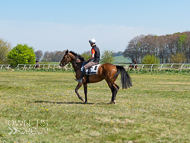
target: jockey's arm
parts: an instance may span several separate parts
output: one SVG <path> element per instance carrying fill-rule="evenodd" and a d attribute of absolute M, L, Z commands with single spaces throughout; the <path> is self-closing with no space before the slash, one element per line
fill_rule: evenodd
<path fill-rule="evenodd" d="M 91 54 L 91 56 L 88 60 L 88 62 L 92 60 L 94 58 L 94 54 Z"/>

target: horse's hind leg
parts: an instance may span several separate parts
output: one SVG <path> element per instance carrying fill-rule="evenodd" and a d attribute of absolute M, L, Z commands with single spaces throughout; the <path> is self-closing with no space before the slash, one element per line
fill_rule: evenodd
<path fill-rule="evenodd" d="M 119 87 L 115 82 L 114 85 L 117 89 L 118 92 L 119 88 Z"/>
<path fill-rule="evenodd" d="M 85 99 L 85 103 L 87 103 L 87 83 L 85 83 L 83 84 L 84 88 Z"/>
<path fill-rule="evenodd" d="M 119 86 L 115 83 L 113 83 L 114 89 L 115 87 L 113 99 L 114 103 L 116 102 L 116 96 L 119 89 Z"/>
<path fill-rule="evenodd" d="M 112 95 L 111 101 L 110 104 L 114 104 L 113 103 L 115 104 L 117 102 L 115 100 L 118 89 L 116 88 L 117 86 L 113 84 L 115 83 L 108 83 L 109 88 L 111 89 Z"/>
<path fill-rule="evenodd" d="M 83 98 L 79 95 L 78 90 L 82 85 L 82 83 L 78 83 L 77 87 L 75 89 L 75 93 L 77 94 L 78 98 L 84 102 L 85 102 Z"/>

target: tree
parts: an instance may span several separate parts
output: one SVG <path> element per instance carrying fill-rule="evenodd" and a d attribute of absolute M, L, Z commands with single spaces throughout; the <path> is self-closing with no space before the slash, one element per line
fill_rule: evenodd
<path fill-rule="evenodd" d="M 8 57 L 9 64 L 12 66 L 17 66 L 19 64 L 35 64 L 35 58 L 36 60 L 33 47 L 29 47 L 28 45 L 24 44 L 25 45 L 19 44 L 17 46 L 12 49 L 9 53 L 7 57 Z"/>
<path fill-rule="evenodd" d="M 65 51 L 58 51 L 52 52 L 46 51 L 44 54 L 43 59 L 40 61 L 45 62 L 60 62 L 63 57 L 63 56 L 65 53 Z"/>
<path fill-rule="evenodd" d="M 134 37 L 129 43 L 126 48 L 124 52 L 124 57 L 136 58 L 138 60 L 136 61 L 141 61 L 144 56 L 149 55 L 153 55 L 160 58 L 161 62 L 162 63 L 166 63 L 170 62 L 170 57 L 171 55 L 175 55 L 177 53 L 184 53 L 184 54 L 186 57 L 186 62 L 189 62 L 190 60 L 190 31 L 185 31 L 187 32 L 180 33 L 180 32 L 172 34 L 162 35 L 163 36 L 151 35 L 142 35 Z"/>
<path fill-rule="evenodd" d="M 44 54 L 44 56 L 42 60 L 44 62 L 52 62 L 52 58 L 54 57 L 54 53 L 52 52 L 46 51 Z"/>
<path fill-rule="evenodd" d="M 183 53 L 177 53 L 175 54 L 170 56 L 170 62 L 173 63 L 184 63 L 186 60 L 185 54 Z"/>
<path fill-rule="evenodd" d="M 106 50 L 104 51 L 103 52 L 103 53 L 101 57 L 101 62 L 104 63 L 113 63 L 114 59 L 115 60 L 113 56 L 113 51 Z"/>
<path fill-rule="evenodd" d="M 66 51 L 55 51 L 54 53 L 54 57 L 52 58 L 52 62 L 60 62 L 62 59 Z"/>
<path fill-rule="evenodd" d="M 186 42 L 187 36 L 186 34 L 182 35 L 179 35 L 178 44 L 177 52 L 181 53 L 182 52 L 185 50 L 186 50 L 186 44 L 185 46 Z M 184 50 L 183 51 L 183 49 L 184 49 Z"/>
<path fill-rule="evenodd" d="M 37 58 L 40 62 L 41 57 L 42 59 L 43 53 L 41 50 L 37 50 L 39 51 L 35 51 L 36 60 Z"/>
<path fill-rule="evenodd" d="M 123 55 L 123 52 L 121 51 L 117 52 L 113 52 L 113 56 L 119 56 Z"/>
<path fill-rule="evenodd" d="M 89 51 L 84 52 L 82 55 L 81 53 L 82 58 L 83 56 L 86 62 L 91 56 L 91 52 Z"/>
<path fill-rule="evenodd" d="M 147 55 L 143 58 L 142 63 L 143 64 L 159 64 L 160 62 L 158 58 L 153 55 Z"/>
<path fill-rule="evenodd" d="M 141 61 L 141 59 L 145 53 L 147 54 L 148 49 L 147 51 L 148 46 L 143 46 L 145 42 L 146 40 L 147 42 L 148 37 L 151 37 L 149 36 L 140 35 L 140 36 L 135 37 L 131 40 L 123 53 L 124 57 L 127 58 L 127 57 L 131 58 L 131 60 L 135 58 L 137 61 Z"/>
<path fill-rule="evenodd" d="M 11 49 L 10 43 L 6 42 L 1 39 L 0 40 L 0 64 L 4 64 L 8 62 L 7 59 L 7 55 Z"/>

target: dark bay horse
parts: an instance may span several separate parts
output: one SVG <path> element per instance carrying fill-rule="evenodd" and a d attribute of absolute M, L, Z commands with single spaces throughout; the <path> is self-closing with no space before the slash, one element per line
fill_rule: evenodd
<path fill-rule="evenodd" d="M 87 101 L 87 83 L 94 83 L 102 81 L 104 79 L 105 79 L 108 85 L 111 90 L 112 94 L 112 96 L 110 104 L 114 103 L 114 104 L 116 103 L 115 98 L 116 100 L 116 95 L 119 89 L 119 87 L 115 82 L 119 74 L 121 74 L 121 78 L 122 88 L 125 89 L 126 89 L 132 86 L 132 82 L 130 77 L 123 67 L 121 66 L 116 66 L 112 64 L 106 63 L 99 66 L 97 74 L 91 75 L 90 74 L 87 81 L 87 76 L 86 74 L 83 78 L 83 82 L 78 84 L 75 90 L 75 92 L 77 95 L 79 99 L 86 103 Z M 60 66 L 63 67 L 68 63 L 71 62 L 76 74 L 76 78 L 79 79 L 82 73 L 81 68 L 84 61 L 84 58 L 71 51 L 69 51 L 67 50 L 60 63 Z M 85 100 L 79 95 L 78 90 L 83 84 L 84 88 Z"/>

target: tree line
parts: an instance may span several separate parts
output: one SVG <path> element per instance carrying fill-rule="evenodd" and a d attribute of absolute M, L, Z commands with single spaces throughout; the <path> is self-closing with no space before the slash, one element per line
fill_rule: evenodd
<path fill-rule="evenodd" d="M 65 54 L 66 50 L 62 51 L 57 51 L 51 52 L 47 51 L 43 53 L 41 50 L 36 51 L 35 52 L 33 47 L 30 47 L 26 44 L 19 44 L 11 49 L 10 43 L 6 42 L 1 39 L 0 40 L 0 64 L 9 64 L 12 66 L 10 67 L 15 67 L 19 64 L 34 64 L 37 62 L 35 61 L 46 62 L 60 62 L 63 57 Z M 112 51 L 104 51 L 101 55 L 101 63 L 112 63 L 114 60 Z M 87 61 L 91 56 L 91 51 L 86 51 L 81 54 L 78 55 L 81 55 Z"/>
<path fill-rule="evenodd" d="M 60 62 L 63 57 L 64 53 L 65 55 L 66 50 L 62 51 L 58 51 L 52 52 L 47 51 L 43 54 L 44 53 L 40 50 L 36 51 L 35 50 L 36 59 L 37 59 L 42 62 Z M 113 55 L 114 57 L 114 54 L 112 51 L 109 51 L 105 50 L 101 55 L 101 63 L 112 63 L 114 60 Z M 81 54 L 78 55 L 81 55 L 86 61 L 91 57 L 91 53 L 90 51 L 86 51 Z M 119 54 L 117 53 L 115 53 L 115 54 Z"/>
<path fill-rule="evenodd" d="M 188 30 L 187 32 L 177 33 L 176 33 L 169 35 L 158 36 L 154 35 L 142 35 L 134 37 L 128 44 L 124 52 L 123 51 L 124 57 L 130 57 L 131 59 L 135 58 L 138 62 L 139 63 L 141 63 L 144 56 L 145 57 L 147 55 L 154 55 L 154 56 L 159 58 L 160 59 L 160 63 L 168 63 L 172 62 L 172 57 L 176 55 L 184 55 L 185 57 L 185 61 L 183 61 L 187 63 L 190 62 L 190 33 Z"/>
<path fill-rule="evenodd" d="M 142 35 L 134 37 L 128 44 L 124 52 L 119 51 L 119 52 L 114 53 L 111 51 L 104 51 L 101 55 L 101 63 L 106 63 L 104 62 L 113 63 L 114 59 L 113 56 L 118 56 L 123 54 L 125 58 L 126 57 L 133 59 L 135 58 L 138 62 L 139 63 L 143 62 L 143 58 L 147 55 L 152 55 L 152 57 L 154 57 L 159 58 L 159 62 L 162 63 L 171 63 L 169 62 L 175 63 L 180 62 L 185 63 L 183 62 L 189 63 L 190 61 L 190 31 L 186 31 L 188 32 L 176 33 L 169 35 L 158 36 L 154 35 Z M 0 40 L 0 64 L 9 64 L 12 66 L 17 66 L 17 64 L 35 64 L 36 59 L 37 60 L 43 62 L 60 62 L 62 58 L 65 53 L 65 50 L 61 51 L 57 51 L 51 52 L 47 51 L 43 53 L 41 50 L 36 51 L 35 52 L 33 47 L 29 47 L 28 45 L 24 44 L 25 45 L 19 44 L 11 49 L 10 43 L 6 42 L 1 39 Z M 91 55 L 91 51 L 87 51 L 81 54 L 81 56 L 83 56 L 87 61 Z"/>
<path fill-rule="evenodd" d="M 43 52 L 40 50 L 36 51 L 35 52 L 36 58 L 38 61 L 45 62 L 60 62 L 64 54 L 65 54 L 66 50 L 62 51 L 58 51 L 50 52 L 48 51 L 44 52 L 44 55 Z"/>
<path fill-rule="evenodd" d="M 58 51 L 50 52 L 48 51 L 44 52 L 44 55 L 43 52 L 40 50 L 36 51 L 35 50 L 35 55 L 37 60 L 43 62 L 60 62 L 63 57 L 64 53 L 65 55 L 66 50 L 62 51 Z M 82 53 L 81 56 L 84 57 L 85 60 L 88 60 L 90 58 L 91 54 L 91 53 L 90 51 L 86 51 Z"/>
<path fill-rule="evenodd" d="M 11 47 L 10 43 L 7 42 L 1 39 L 0 40 L 0 64 L 6 64 L 8 62 L 7 57 L 8 54 L 11 49 Z"/>

